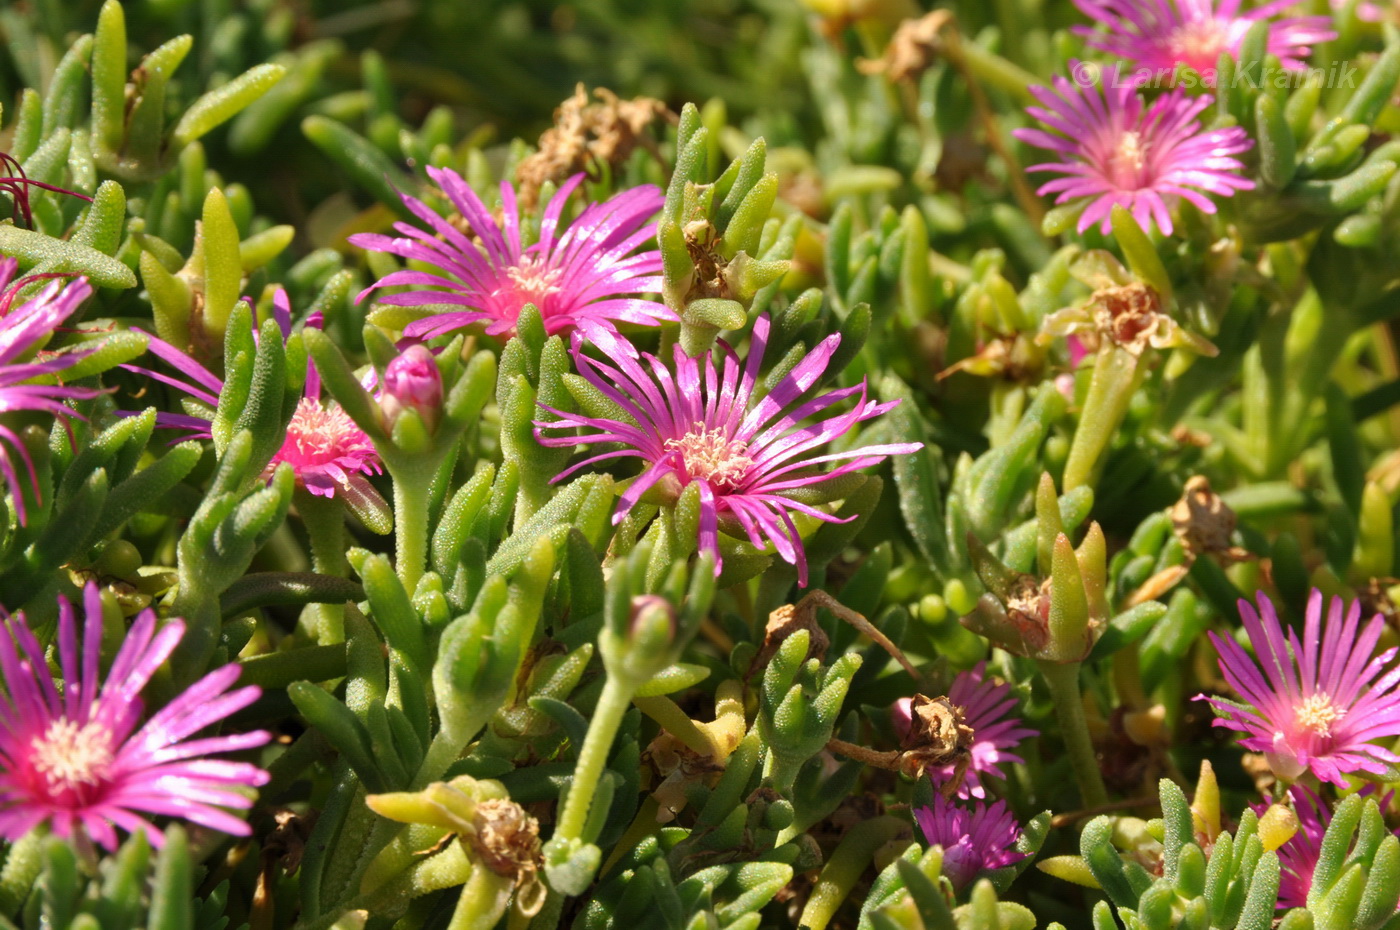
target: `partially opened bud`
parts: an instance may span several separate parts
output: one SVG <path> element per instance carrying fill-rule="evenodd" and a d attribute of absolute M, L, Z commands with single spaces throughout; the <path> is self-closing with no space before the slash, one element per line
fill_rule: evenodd
<path fill-rule="evenodd" d="M 433 354 L 424 345 L 413 345 L 388 364 L 384 374 L 384 387 L 379 401 L 389 423 L 393 422 L 404 409 L 414 409 L 430 429 L 436 424 L 441 412 L 443 393 L 442 377 Z"/>

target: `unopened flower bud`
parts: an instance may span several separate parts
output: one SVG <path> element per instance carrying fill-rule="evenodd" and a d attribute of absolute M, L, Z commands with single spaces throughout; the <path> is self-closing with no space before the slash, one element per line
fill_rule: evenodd
<path fill-rule="evenodd" d="M 673 661 L 672 650 L 678 630 L 678 622 L 675 608 L 666 598 L 652 595 L 632 597 L 626 614 L 602 647 L 610 675 L 619 675 L 632 680 L 638 684 L 650 678 Z"/>
<path fill-rule="evenodd" d="M 435 425 L 440 414 L 443 396 L 442 378 L 433 354 L 423 345 L 413 345 L 388 364 L 384 374 L 384 384 L 380 403 L 390 425 L 404 409 L 414 409 L 430 429 Z"/>
<path fill-rule="evenodd" d="M 675 610 L 672 604 L 665 598 L 653 595 L 635 597 L 632 602 L 629 620 L 629 638 L 640 644 L 661 643 L 668 645 L 675 635 L 677 624 Z"/>

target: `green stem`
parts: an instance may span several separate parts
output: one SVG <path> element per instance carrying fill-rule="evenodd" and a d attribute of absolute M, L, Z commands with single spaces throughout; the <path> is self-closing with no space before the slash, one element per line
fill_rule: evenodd
<path fill-rule="evenodd" d="M 427 565 L 429 509 L 431 486 L 431 469 L 421 475 L 415 470 L 399 470 L 394 472 L 394 528 L 396 540 L 396 571 L 405 591 L 412 597 Z"/>
<path fill-rule="evenodd" d="M 1079 786 L 1082 806 L 1091 809 L 1108 804 L 1108 797 L 1085 720 L 1079 682 L 1081 663 L 1038 662 L 1039 668 L 1049 688 L 1062 732 L 1062 736 Z"/>
<path fill-rule="evenodd" d="M 340 502 L 333 498 L 319 497 L 299 488 L 294 492 L 295 504 L 309 535 L 314 572 L 339 577 L 348 577 L 349 566 L 345 556 L 344 511 Z"/>
<path fill-rule="evenodd" d="M 1126 414 L 1138 374 L 1140 358 L 1109 342 L 1098 354 L 1088 392 L 1065 466 L 1063 481 L 1063 493 L 1091 483 L 1101 458 Z"/>
<path fill-rule="evenodd" d="M 988 50 L 972 40 L 956 42 L 956 50 L 949 53 L 956 54 L 968 71 L 982 82 L 1006 93 L 1022 104 L 1032 104 L 1036 102 L 1029 92 L 1029 87 L 1046 83 L 1034 75 L 1003 57 Z M 951 42 L 947 45 L 952 49 L 955 44 Z"/>
<path fill-rule="evenodd" d="M 428 784 L 441 779 L 451 765 L 459 759 L 468 744 L 481 730 L 495 713 L 496 705 L 488 706 L 479 702 L 473 714 L 458 732 L 465 735 L 453 738 L 441 730 L 434 736 L 412 781 L 412 790 L 418 791 L 426 788 Z"/>
<path fill-rule="evenodd" d="M 340 502 L 332 498 L 323 498 L 298 488 L 294 493 L 295 503 L 308 533 L 314 572 L 337 577 L 348 577 L 349 567 L 345 554 L 344 512 Z M 316 640 L 323 645 L 344 642 L 344 615 L 343 604 L 314 604 L 307 607 L 307 618 L 311 621 Z"/>
<path fill-rule="evenodd" d="M 1302 304 L 1295 311 L 1285 347 L 1286 355 L 1277 374 L 1285 383 L 1274 394 L 1280 398 L 1279 407 L 1272 421 L 1267 455 L 1263 460 L 1267 478 L 1283 478 L 1307 441 L 1314 418 L 1310 414 L 1314 404 L 1322 395 L 1331 378 L 1333 368 L 1356 329 L 1353 319 L 1337 308 L 1324 307 L 1320 303 Z"/>
<path fill-rule="evenodd" d="M 222 627 L 222 618 L 217 595 L 206 585 L 182 570 L 179 574 L 179 585 L 170 615 L 184 618 L 186 631 L 175 654 L 175 661 L 171 663 L 171 675 L 167 678 L 158 677 L 155 682 L 156 692 L 153 697 L 169 700 L 177 689 L 187 687 L 206 670 L 216 649 Z"/>
<path fill-rule="evenodd" d="M 556 839 L 576 840 L 581 839 L 597 784 L 606 764 L 607 757 L 623 718 L 629 708 L 634 687 L 631 682 L 624 683 L 610 673 L 603 688 L 578 759 L 574 775 L 555 834 Z"/>
<path fill-rule="evenodd" d="M 447 930 L 493 930 L 504 914 L 509 904 L 514 883 L 511 878 L 497 874 L 483 864 L 478 863 L 463 888 Z"/>

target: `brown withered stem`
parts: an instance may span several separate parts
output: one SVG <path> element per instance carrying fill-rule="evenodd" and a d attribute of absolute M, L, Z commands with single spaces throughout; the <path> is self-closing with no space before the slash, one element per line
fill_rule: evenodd
<path fill-rule="evenodd" d="M 831 642 L 816 620 L 817 609 L 826 608 L 878 644 L 896 660 L 912 676 L 916 683 L 922 681 L 922 676 L 898 647 L 863 615 L 846 607 L 825 591 L 816 590 L 807 594 L 796 605 L 784 605 L 771 612 L 766 626 L 763 645 L 750 664 L 745 676 L 745 681 L 769 663 L 785 640 L 799 630 L 807 630 L 810 638 L 808 658 L 822 658 Z"/>

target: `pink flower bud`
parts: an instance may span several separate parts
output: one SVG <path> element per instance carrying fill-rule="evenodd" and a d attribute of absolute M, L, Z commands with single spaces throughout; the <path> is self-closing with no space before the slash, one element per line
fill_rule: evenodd
<path fill-rule="evenodd" d="M 910 731 L 912 720 L 912 698 L 899 698 L 891 707 L 891 721 L 898 737 L 902 742 Z"/>
<path fill-rule="evenodd" d="M 415 409 L 429 428 L 435 425 L 441 409 L 443 394 L 442 378 L 433 355 L 424 345 L 413 345 L 388 364 L 384 374 L 384 387 L 379 401 L 390 425 L 404 409 Z"/>

